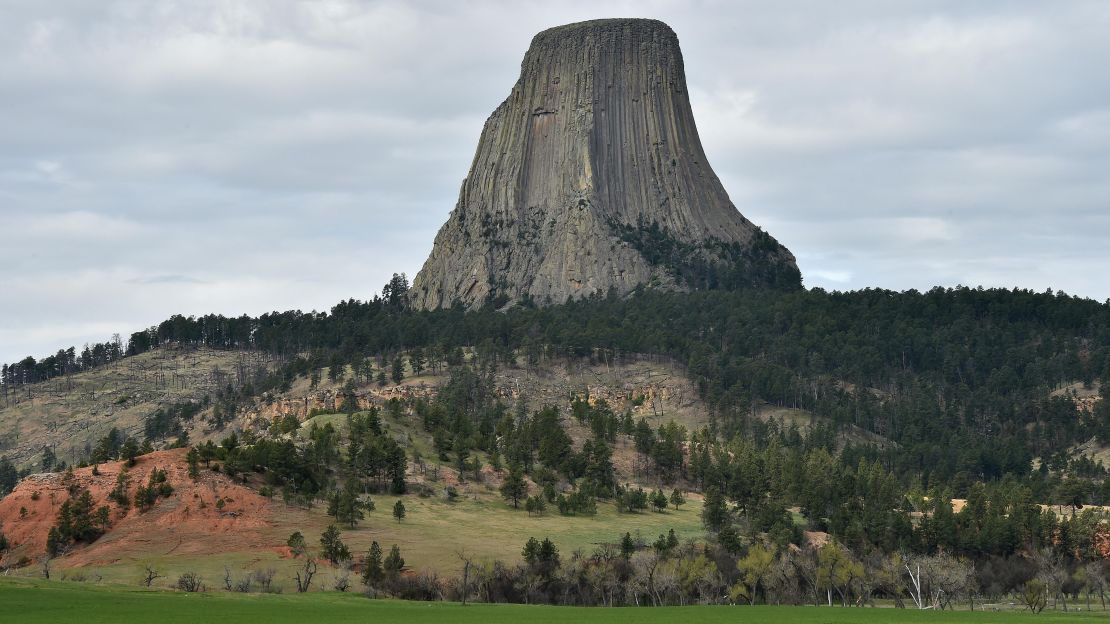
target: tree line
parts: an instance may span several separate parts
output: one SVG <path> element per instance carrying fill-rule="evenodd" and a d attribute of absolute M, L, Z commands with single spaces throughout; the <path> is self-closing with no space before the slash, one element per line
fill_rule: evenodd
<path fill-rule="evenodd" d="M 34 356 L 29 356 L 17 362 L 0 366 L 0 384 L 8 388 L 45 381 L 57 377 L 88 370 L 122 359 L 126 352 L 121 338 L 117 333 L 109 342 L 96 343 L 89 347 L 87 343 L 79 354 L 74 347 L 59 350 L 54 354 L 38 360 Z"/>
<path fill-rule="evenodd" d="M 841 429 L 855 427 L 889 440 L 879 458 L 902 480 L 920 477 L 925 485 L 956 482 L 958 495 L 973 481 L 1030 476 L 1036 458 L 1039 469 L 1097 478 L 1099 469 L 1069 454 L 1068 448 L 1090 439 L 1110 442 L 1110 402 L 1103 401 L 1093 410 L 1080 410 L 1069 394 L 1048 395 L 1072 381 L 1092 387 L 1098 379 L 1110 379 L 1110 305 L 1056 293 L 1019 290 L 956 288 L 898 292 L 872 289 L 850 292 L 755 290 L 668 293 L 645 290 L 628 297 L 597 297 L 544 308 L 414 311 L 404 305 L 407 280 L 398 275 L 371 301 L 343 301 L 328 312 L 282 312 L 253 317 L 175 317 L 130 337 L 125 352 L 133 355 L 163 344 L 256 349 L 279 356 L 284 365 L 272 375 L 260 370 L 239 386 L 228 385 L 213 397 L 220 425 L 261 392 L 286 388 L 294 378 L 325 368 L 364 376 L 369 355 L 379 356 L 378 383 L 404 375 L 399 355 L 407 352 L 414 368 L 423 362 L 457 364 L 463 347 L 475 347 L 482 363 L 515 366 L 519 357 L 532 367 L 559 356 L 616 362 L 627 354 L 657 354 L 681 363 L 711 409 L 711 433 L 723 439 L 764 426 L 754 414 L 761 402 L 806 410 Z M 9 365 L 4 386 L 50 373 L 27 374 L 23 365 Z M 101 349 L 112 359 L 122 351 L 118 340 Z M 85 366 L 85 355 L 71 361 Z M 165 432 L 166 422 L 152 427 Z"/>

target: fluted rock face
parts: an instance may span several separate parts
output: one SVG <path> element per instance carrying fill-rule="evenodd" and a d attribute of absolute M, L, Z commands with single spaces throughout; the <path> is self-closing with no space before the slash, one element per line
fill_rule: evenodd
<path fill-rule="evenodd" d="M 435 239 L 434 249 L 412 284 L 413 305 L 427 309 L 450 306 L 457 301 L 468 307 L 530 300 L 536 304 L 555 303 L 610 290 L 625 294 L 642 285 L 673 289 L 755 286 L 797 287 L 801 281 L 792 254 L 738 213 L 706 160 L 693 119 L 677 37 L 667 25 L 655 20 L 615 19 L 570 24 L 541 32 L 533 39 L 512 92 L 487 120 L 469 174 L 463 183 L 455 209 Z"/>

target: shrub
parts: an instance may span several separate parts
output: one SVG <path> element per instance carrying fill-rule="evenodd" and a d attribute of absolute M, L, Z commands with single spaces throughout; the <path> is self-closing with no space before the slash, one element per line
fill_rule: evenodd
<path fill-rule="evenodd" d="M 196 572 L 186 572 L 179 577 L 175 586 L 180 590 L 190 593 L 204 592 L 204 586 L 200 577 Z"/>
<path fill-rule="evenodd" d="M 258 585 L 260 589 L 263 593 L 271 593 L 274 591 L 273 580 L 276 574 L 276 569 L 272 568 L 261 569 L 255 570 L 252 575 L 254 580 Z M 280 594 L 280 587 L 278 591 Z"/>

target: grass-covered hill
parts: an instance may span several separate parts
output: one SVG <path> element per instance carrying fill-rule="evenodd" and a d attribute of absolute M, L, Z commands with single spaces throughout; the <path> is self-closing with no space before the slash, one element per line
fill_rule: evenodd
<path fill-rule="evenodd" d="M 32 383 L 7 383 L 0 397 L 0 454 L 19 467 L 50 471 L 55 463 L 76 464 L 89 456 L 92 446 L 113 428 L 141 440 L 150 436 L 168 407 L 193 405 L 198 412 L 205 408 L 205 402 L 229 385 L 241 385 L 247 377 L 272 367 L 272 358 L 262 352 L 208 348 L 176 348 L 168 346 L 128 357 L 120 353 L 117 359 L 86 367 L 73 366 L 72 370 Z M 43 465 L 44 448 L 56 459 Z"/>
<path fill-rule="evenodd" d="M 92 510 L 105 507 L 111 510 L 103 526 L 93 519 L 87 536 L 68 542 L 48 564 L 52 577 L 137 585 L 150 566 L 158 570 L 160 587 L 191 571 L 211 585 L 220 586 L 227 571 L 239 582 L 259 570 L 273 569 L 279 585 L 293 592 L 289 581 L 305 560 L 294 556 L 287 542 L 293 533 L 302 533 L 314 553 L 320 536 L 337 518 L 328 515 L 328 504 L 289 504 L 268 490 L 261 475 L 228 476 L 225 463 L 215 459 L 192 475 L 184 448 L 140 455 L 131 467 L 127 461 L 112 461 L 67 472 L 33 475 L 0 501 L 0 526 L 10 546 L 0 559 L 11 575 L 42 577 L 45 551 L 63 503 L 89 492 Z M 364 517 L 354 523 L 344 522 L 341 540 L 360 559 L 374 542 L 399 546 L 406 560 L 406 573 L 453 573 L 460 549 L 486 560 L 514 561 L 529 538 L 537 535 L 553 539 L 568 556 L 575 551 L 590 552 L 600 544 L 618 542 L 622 531 L 652 539 L 673 529 L 680 540 L 697 539 L 701 536 L 700 497 L 691 493 L 685 505 L 657 513 L 621 514 L 613 505 L 600 505 L 593 514 L 562 515 L 553 509 L 541 514 L 514 509 L 497 491 L 502 479 L 490 473 L 463 478 L 447 467 L 438 472 L 410 470 L 408 493 L 394 496 L 386 492 L 360 495 Z M 327 589 L 334 576 L 350 569 L 321 559 L 320 577 L 312 590 Z M 140 487 L 156 482 L 160 492 L 145 504 L 134 502 Z M 115 497 L 123 473 L 130 502 L 123 506 Z M 391 516 L 395 501 L 403 500 L 407 512 L 402 522 Z M 311 425 L 334 419 L 319 415 L 294 437 L 308 437 Z M 455 494 L 449 498 L 443 493 L 449 486 Z"/>

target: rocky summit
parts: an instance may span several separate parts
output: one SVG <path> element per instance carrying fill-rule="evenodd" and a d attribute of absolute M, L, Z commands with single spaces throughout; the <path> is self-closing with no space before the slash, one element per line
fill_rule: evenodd
<path fill-rule="evenodd" d="M 486 121 L 471 168 L 461 187 L 456 207 L 436 237 L 432 253 L 413 282 L 412 303 L 419 308 L 502 306 L 515 303 L 556 304 L 597 293 L 627 294 L 640 286 L 679 290 L 757 287 L 798 288 L 801 279 L 792 253 L 738 212 L 708 163 L 697 132 L 689 100 L 678 39 L 672 29 L 658 20 L 609 19 L 577 23 L 545 30 L 534 37 L 511 93 Z"/>

